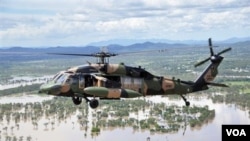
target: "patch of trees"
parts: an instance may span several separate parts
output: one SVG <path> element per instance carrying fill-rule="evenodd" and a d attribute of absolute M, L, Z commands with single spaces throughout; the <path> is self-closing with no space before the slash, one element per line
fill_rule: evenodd
<path fill-rule="evenodd" d="M 14 94 L 21 93 L 25 92 L 38 91 L 41 84 L 32 84 L 34 85 L 29 85 L 21 86 L 13 88 L 8 89 L 0 90 L 0 96 L 4 96 Z"/>
<path fill-rule="evenodd" d="M 87 130 L 90 129 L 91 133 L 100 133 L 102 130 L 110 127 L 117 128 L 131 127 L 135 130 L 148 130 L 152 132 L 168 133 L 169 132 L 176 132 L 186 124 L 190 124 L 191 127 L 200 126 L 209 119 L 213 119 L 215 113 L 214 110 L 209 110 L 207 106 L 203 107 L 181 107 L 176 105 L 168 106 L 164 103 L 155 103 L 148 101 L 138 99 L 138 100 L 110 101 L 101 101 L 100 106 L 100 110 L 96 110 L 92 111 L 92 121 L 88 121 L 89 108 L 87 104 L 79 106 L 75 106 L 70 98 L 59 97 L 54 98 L 54 99 L 41 102 L 29 103 L 22 104 L 20 103 L 0 104 L 0 123 L 7 123 L 6 127 L 11 128 L 9 123 L 14 122 L 16 126 L 15 130 L 23 130 L 18 125 L 22 122 L 30 122 L 33 126 L 33 130 L 37 130 L 39 128 L 44 128 L 44 131 L 53 130 L 56 126 L 62 122 L 71 122 L 74 129 L 75 124 L 79 124 L 79 129 L 85 131 L 84 135 L 87 135 Z M 135 117 L 131 117 L 131 114 L 139 115 L 142 111 L 145 117 L 141 119 Z M 76 116 L 76 120 L 72 122 L 72 116 Z M 93 125 L 89 127 L 89 122 Z M 42 124 L 38 121 L 43 121 Z"/>
<path fill-rule="evenodd" d="M 225 102 L 227 104 L 235 104 L 247 109 L 250 109 L 250 94 L 228 94 L 224 95 L 215 95 L 212 97 L 212 101 L 216 103 L 217 101 L 217 103 L 221 103 Z"/>

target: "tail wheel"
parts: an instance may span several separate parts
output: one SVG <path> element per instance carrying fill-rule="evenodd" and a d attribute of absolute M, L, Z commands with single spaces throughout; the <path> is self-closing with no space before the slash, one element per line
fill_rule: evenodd
<path fill-rule="evenodd" d="M 99 105 L 99 101 L 95 99 L 91 99 L 89 102 L 90 107 L 94 109 L 98 107 Z"/>
<path fill-rule="evenodd" d="M 190 102 L 188 101 L 185 102 L 185 103 L 188 108 L 190 106 Z"/>
<path fill-rule="evenodd" d="M 82 98 L 78 97 L 72 97 L 72 100 L 75 105 L 80 105 L 82 101 Z"/>
<path fill-rule="evenodd" d="M 188 101 L 187 100 L 183 95 L 180 95 L 184 101 L 186 106 L 189 107 L 190 106 L 190 102 Z"/>

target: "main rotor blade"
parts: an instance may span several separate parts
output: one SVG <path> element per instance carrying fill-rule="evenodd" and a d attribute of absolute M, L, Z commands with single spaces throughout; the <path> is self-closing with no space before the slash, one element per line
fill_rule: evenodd
<path fill-rule="evenodd" d="M 167 51 L 167 49 L 156 49 L 154 50 L 150 50 L 142 51 L 128 52 L 123 52 L 119 53 L 119 55 L 123 55 L 132 54 L 139 54 L 146 53 L 159 52 L 159 53 Z"/>
<path fill-rule="evenodd" d="M 195 64 L 194 67 L 197 67 L 205 63 L 210 60 L 210 57 L 206 59 Z"/>
<path fill-rule="evenodd" d="M 92 57 L 96 55 L 92 54 L 77 54 L 63 53 L 46 53 L 49 54 L 60 55 L 64 55 L 77 56 L 91 56 Z"/>
<path fill-rule="evenodd" d="M 208 40 L 210 51 L 211 56 L 214 56 L 213 48 L 211 47 L 213 47 L 212 44 L 212 39 L 210 37 Z"/>
<path fill-rule="evenodd" d="M 227 52 L 231 50 L 232 48 L 231 47 L 226 49 L 225 49 L 218 53 L 218 55 L 220 55 Z"/>

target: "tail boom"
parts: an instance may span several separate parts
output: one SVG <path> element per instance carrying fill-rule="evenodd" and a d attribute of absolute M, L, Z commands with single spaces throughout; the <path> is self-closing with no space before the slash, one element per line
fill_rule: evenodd
<path fill-rule="evenodd" d="M 223 59 L 223 57 L 219 56 L 215 59 L 217 60 L 212 61 L 211 63 L 202 73 L 194 82 L 193 89 L 194 92 L 197 91 L 205 90 L 208 89 L 208 85 L 214 80 L 218 73 L 218 67 L 222 61 Z"/>

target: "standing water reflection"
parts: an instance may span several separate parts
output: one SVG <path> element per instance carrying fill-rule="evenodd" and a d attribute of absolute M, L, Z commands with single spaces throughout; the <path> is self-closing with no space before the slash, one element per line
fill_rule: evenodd
<path fill-rule="evenodd" d="M 118 101 L 102 101 L 101 106 L 95 110 L 89 109 L 87 105 L 83 104 L 79 106 L 73 105 L 70 99 L 64 98 L 51 99 L 51 97 L 42 102 L 34 102 L 43 97 L 31 96 L 24 96 L 17 99 L 24 98 L 27 102 L 16 104 L 5 103 L 8 98 L 13 102 L 16 100 L 12 97 L 5 97 L 0 98 L 1 108 L 0 124 L 1 130 L 0 136 L 3 141 L 16 138 L 26 140 L 35 140 L 39 141 L 48 140 L 59 140 L 63 141 L 74 140 L 105 140 L 114 141 L 118 140 L 122 141 L 133 140 L 146 140 L 149 136 L 151 141 L 156 140 L 212 140 L 221 140 L 221 124 L 250 124 L 248 112 L 241 109 L 234 105 L 219 104 L 215 104 L 205 96 L 199 97 L 189 101 L 193 103 L 187 110 L 180 100 L 157 96 L 132 100 Z M 195 119 L 200 119 L 205 114 L 204 122 L 200 123 Z M 207 111 L 205 113 L 199 111 Z M 207 118 L 209 114 L 211 118 Z"/>

